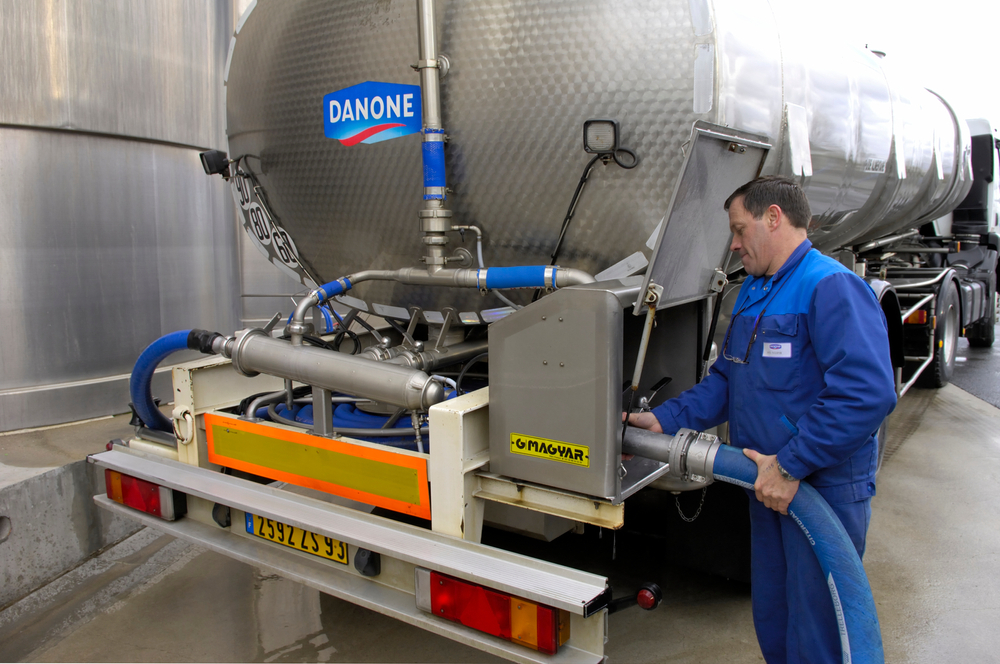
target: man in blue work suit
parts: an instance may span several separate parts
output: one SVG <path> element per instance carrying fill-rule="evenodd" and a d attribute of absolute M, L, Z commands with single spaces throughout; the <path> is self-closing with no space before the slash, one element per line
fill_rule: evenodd
<path fill-rule="evenodd" d="M 682 428 L 704 430 L 728 420 L 730 441 L 759 466 L 750 507 L 752 531 L 752 609 L 758 640 L 767 662 L 841 662 L 841 641 L 829 589 L 811 547 L 796 524 L 784 515 L 802 479 L 812 484 L 836 512 L 861 556 L 864 552 L 878 453 L 875 433 L 896 402 L 894 372 L 891 364 L 885 318 L 871 288 L 850 270 L 813 249 L 805 231 L 812 216 L 807 199 L 798 184 L 784 178 L 763 177 L 739 187 L 726 202 L 733 237 L 731 251 L 738 252 L 749 275 L 738 296 L 719 360 L 701 383 L 647 413 L 630 415 L 631 424 L 671 434 Z"/>

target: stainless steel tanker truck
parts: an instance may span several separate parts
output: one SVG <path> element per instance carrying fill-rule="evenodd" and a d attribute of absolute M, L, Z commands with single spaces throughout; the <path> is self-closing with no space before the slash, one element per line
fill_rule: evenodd
<path fill-rule="evenodd" d="M 105 470 L 107 494 L 95 498 L 103 507 L 174 535 L 436 633 L 516 661 L 600 662 L 604 657 L 608 613 L 620 606 L 606 575 L 549 561 L 483 542 L 484 524 L 550 542 L 621 530 L 628 505 L 630 529 L 688 496 L 689 513 L 716 490 L 693 446 L 664 461 L 623 452 L 622 410 L 651 407 L 695 384 L 709 371 L 743 273 L 732 253 L 724 200 L 737 186 L 760 174 L 782 174 L 801 182 L 813 208 L 809 239 L 867 280 L 883 305 L 901 395 L 918 381 L 937 387 L 950 380 L 960 335 L 979 347 L 993 344 L 998 250 L 997 148 L 989 123 L 960 119 L 946 100 L 918 86 L 874 52 L 823 43 L 766 0 L 572 1 L 254 0 L 233 35 L 226 70 L 228 148 L 202 154 L 205 169 L 228 180 L 249 237 L 274 266 L 303 285 L 292 311 L 277 312 L 264 328 L 211 332 L 187 329 L 153 342 L 137 361 L 131 384 L 137 435 L 90 459 Z M 173 368 L 173 400 L 164 411 L 153 405 L 149 383 L 154 368 L 174 351 L 194 348 L 208 356 Z M 679 521 L 666 546 L 726 568 L 743 550 L 708 545 Z M 642 588 L 631 598 L 648 608 L 657 603 L 656 589 Z M 715 441 L 709 433 L 689 434 L 690 440 Z"/>

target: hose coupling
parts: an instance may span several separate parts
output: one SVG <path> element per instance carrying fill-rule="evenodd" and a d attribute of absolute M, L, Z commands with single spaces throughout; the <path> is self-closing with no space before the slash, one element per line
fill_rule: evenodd
<path fill-rule="evenodd" d="M 698 432 L 688 429 L 681 429 L 674 437 L 674 443 L 671 447 L 671 459 L 668 463 L 670 467 L 668 474 L 686 481 L 697 482 L 703 482 L 713 477 L 712 471 L 716 454 L 721 444 L 717 436 L 702 432 Z"/>
<path fill-rule="evenodd" d="M 200 329 L 192 329 L 189 333 L 187 341 L 187 345 L 189 349 L 196 350 L 206 354 L 217 354 L 215 347 L 218 341 L 225 338 L 221 334 L 212 331 Z"/>
<path fill-rule="evenodd" d="M 668 464 L 667 476 L 685 482 L 708 484 L 712 478 L 715 458 L 721 444 L 717 436 L 688 429 L 682 429 L 672 436 L 653 432 L 635 427 L 626 427 L 622 448 L 623 452 L 663 462 Z"/>
<path fill-rule="evenodd" d="M 314 334 L 315 328 L 313 324 L 309 322 L 301 322 L 293 320 L 286 327 L 286 331 L 291 337 L 300 339 L 304 336 Z"/>
<path fill-rule="evenodd" d="M 247 377 L 255 377 L 261 373 L 250 367 L 244 365 L 242 361 L 244 354 L 244 350 L 248 342 L 255 337 L 264 337 L 271 338 L 261 328 L 252 328 L 239 333 L 231 347 L 230 359 L 231 359 L 233 368 L 240 374 Z"/>

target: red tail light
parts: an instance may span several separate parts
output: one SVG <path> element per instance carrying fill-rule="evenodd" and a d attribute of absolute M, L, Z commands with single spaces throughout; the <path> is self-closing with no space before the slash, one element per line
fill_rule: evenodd
<path fill-rule="evenodd" d="M 109 469 L 105 469 L 105 476 L 107 496 L 116 502 L 153 515 L 168 521 L 172 521 L 184 515 L 186 511 L 186 495 L 141 479 L 119 473 Z"/>
<path fill-rule="evenodd" d="M 418 607 L 439 617 L 454 621 L 476 630 L 549 654 L 555 654 L 560 646 L 569 639 L 569 612 L 536 603 L 501 592 L 428 570 L 418 569 L 416 586 Z"/>

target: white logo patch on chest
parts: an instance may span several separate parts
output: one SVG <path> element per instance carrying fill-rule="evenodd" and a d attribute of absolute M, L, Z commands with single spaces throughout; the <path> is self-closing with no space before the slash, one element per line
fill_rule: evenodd
<path fill-rule="evenodd" d="M 765 342 L 763 345 L 763 357 L 772 358 L 792 358 L 792 343 L 771 343 Z"/>

